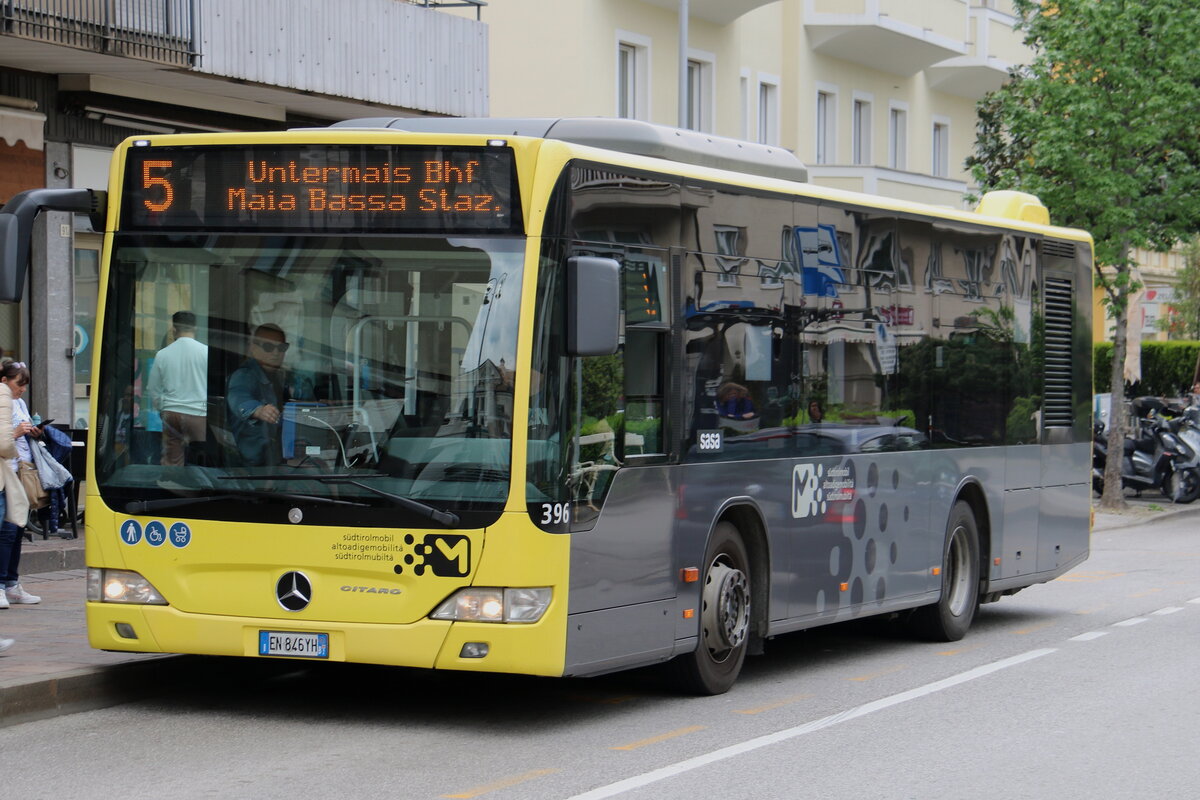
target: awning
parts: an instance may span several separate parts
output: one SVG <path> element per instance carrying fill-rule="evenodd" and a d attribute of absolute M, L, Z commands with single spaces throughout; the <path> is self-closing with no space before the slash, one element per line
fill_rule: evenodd
<path fill-rule="evenodd" d="M 44 150 L 44 131 L 46 116 L 40 112 L 23 110 L 0 106 L 0 142 L 12 147 L 22 142 L 28 149 L 40 151 Z"/>

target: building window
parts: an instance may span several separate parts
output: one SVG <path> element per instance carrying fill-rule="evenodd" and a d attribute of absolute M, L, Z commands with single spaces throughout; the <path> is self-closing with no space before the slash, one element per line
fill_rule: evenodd
<path fill-rule="evenodd" d="M 852 156 L 854 164 L 871 164 L 871 103 L 863 99 L 855 99 L 853 106 L 852 133 Z"/>
<path fill-rule="evenodd" d="M 713 61 L 696 58 L 689 58 L 687 68 L 686 127 L 693 130 L 710 132 L 712 128 L 713 112 L 712 105 Z"/>
<path fill-rule="evenodd" d="M 636 47 L 622 42 L 619 46 L 618 59 L 618 107 L 617 116 L 623 118 L 636 118 L 636 87 L 637 66 L 636 61 Z"/>
<path fill-rule="evenodd" d="M 946 178 L 949 174 L 949 124 L 944 122 L 934 122 L 932 136 L 932 175 Z"/>
<path fill-rule="evenodd" d="M 907 169 L 907 110 L 894 107 L 889 110 L 889 136 L 888 167 L 902 171 Z"/>
<path fill-rule="evenodd" d="M 833 163 L 836 156 L 835 138 L 836 132 L 835 122 L 836 116 L 836 95 L 828 91 L 818 91 L 816 105 L 816 128 L 815 132 L 816 144 L 816 164 L 828 164 Z"/>
<path fill-rule="evenodd" d="M 646 39 L 624 32 L 620 32 L 617 44 L 617 54 L 616 117 L 632 119 L 646 119 L 648 115 L 649 72 L 648 61 L 649 45 Z"/>
<path fill-rule="evenodd" d="M 779 113 L 778 84 L 760 80 L 758 87 L 758 120 L 757 141 L 762 144 L 779 145 Z"/>
<path fill-rule="evenodd" d="M 750 123 L 753 115 L 753 110 L 751 105 L 750 88 L 750 78 L 748 72 L 743 68 L 739 81 L 739 96 L 741 112 L 741 125 L 740 138 L 747 141 L 751 139 Z"/>

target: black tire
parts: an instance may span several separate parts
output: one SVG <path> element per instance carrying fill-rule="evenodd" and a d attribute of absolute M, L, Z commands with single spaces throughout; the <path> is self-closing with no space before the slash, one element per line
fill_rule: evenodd
<path fill-rule="evenodd" d="M 1163 493 L 1174 503 L 1189 504 L 1200 498 L 1200 476 L 1195 469 L 1188 469 L 1181 471 L 1172 471 L 1163 482 Z"/>
<path fill-rule="evenodd" d="M 964 637 L 970 626 L 978 606 L 980 574 L 979 543 L 977 524 L 970 506 L 961 500 L 954 505 L 948 520 L 941 569 L 941 596 L 937 602 L 914 610 L 909 619 L 909 626 L 914 633 L 923 639 L 942 642 L 958 641 Z"/>
<path fill-rule="evenodd" d="M 676 658 L 672 663 L 675 681 L 686 691 L 701 695 L 715 695 L 727 692 L 735 683 L 744 662 L 751 630 L 751 606 L 752 588 L 748 557 L 739 530 L 730 522 L 720 522 L 715 528 L 707 550 L 701 588 L 700 631 L 698 646 L 694 652 Z"/>

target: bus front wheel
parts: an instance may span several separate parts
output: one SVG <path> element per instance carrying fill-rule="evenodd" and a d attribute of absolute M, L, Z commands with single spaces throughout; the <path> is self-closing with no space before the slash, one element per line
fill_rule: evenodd
<path fill-rule="evenodd" d="M 706 554 L 701 597 L 699 642 L 695 651 L 675 659 L 676 676 L 683 688 L 696 694 L 713 695 L 724 693 L 733 686 L 744 662 L 751 628 L 751 575 L 746 549 L 739 531 L 732 523 L 722 521 L 716 526 Z"/>
<path fill-rule="evenodd" d="M 937 602 L 914 610 L 908 622 L 913 632 L 924 639 L 947 642 L 961 640 L 971 625 L 978 605 L 980 576 L 979 539 L 976 520 L 969 504 L 960 500 L 954 505 L 948 521 L 941 570 L 941 596 Z"/>

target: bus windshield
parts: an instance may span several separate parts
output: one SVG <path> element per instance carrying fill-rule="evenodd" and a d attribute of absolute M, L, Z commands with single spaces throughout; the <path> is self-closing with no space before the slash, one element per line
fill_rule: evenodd
<path fill-rule="evenodd" d="M 200 518 L 245 520 L 279 504 L 312 509 L 305 521 L 326 519 L 353 504 L 359 525 L 421 524 L 405 517 L 415 505 L 476 516 L 498 513 L 507 494 L 511 455 L 512 404 L 523 251 L 522 239 L 509 237 L 121 234 L 115 240 L 109 275 L 97 408 L 97 479 L 102 497 L 115 508 L 167 506 Z"/>

